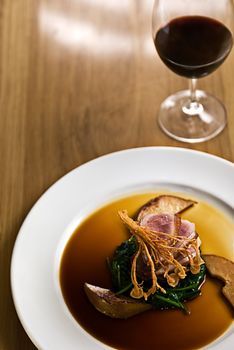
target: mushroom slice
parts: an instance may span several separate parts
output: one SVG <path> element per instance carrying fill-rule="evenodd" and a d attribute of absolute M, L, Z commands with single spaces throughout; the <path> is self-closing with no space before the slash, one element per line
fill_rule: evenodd
<path fill-rule="evenodd" d="M 209 272 L 212 276 L 222 280 L 225 284 L 223 288 L 222 287 L 222 291 L 224 295 L 234 308 L 234 262 L 223 257 L 222 257 L 215 255 L 203 255 L 202 257 L 204 260 L 207 268 Z"/>
<path fill-rule="evenodd" d="M 137 220 L 140 222 L 143 218 L 145 215 L 152 214 L 159 214 L 163 213 L 163 214 L 167 213 L 172 214 L 178 214 L 182 212 L 197 203 L 195 201 L 171 195 L 162 195 L 152 199 L 143 206 L 140 210 L 138 214 Z"/>
<path fill-rule="evenodd" d="M 86 294 L 89 300 L 96 309 L 102 313 L 113 318 L 127 319 L 128 318 L 148 310 L 153 307 L 149 304 L 140 302 L 130 298 L 123 296 L 118 296 L 114 293 L 108 289 L 101 288 L 87 283 L 85 283 L 84 288 Z"/>

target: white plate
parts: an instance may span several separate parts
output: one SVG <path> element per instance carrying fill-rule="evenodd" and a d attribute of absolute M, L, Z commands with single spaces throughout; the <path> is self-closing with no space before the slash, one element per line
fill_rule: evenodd
<path fill-rule="evenodd" d="M 34 206 L 23 223 L 17 238 L 13 252 L 11 268 L 11 283 L 14 302 L 19 317 L 27 333 L 33 342 L 39 349 L 48 350 L 87 350 L 110 349 L 84 331 L 70 314 L 62 298 L 58 280 L 59 260 L 64 246 L 78 224 L 87 214 L 107 201 L 123 194 L 150 189 L 181 189 L 185 192 L 192 193 L 205 198 L 226 210 L 233 217 L 234 199 L 234 164 L 220 158 L 204 153 L 180 148 L 160 147 L 150 147 L 126 150 L 101 157 L 85 164 L 72 171 L 57 182 L 42 196 Z M 233 328 L 221 339 L 208 348 L 222 350 L 231 350 L 234 340 Z"/>

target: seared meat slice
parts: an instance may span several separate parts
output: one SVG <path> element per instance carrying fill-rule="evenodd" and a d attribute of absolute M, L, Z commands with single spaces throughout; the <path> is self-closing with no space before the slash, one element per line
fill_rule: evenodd
<path fill-rule="evenodd" d="M 148 214 L 143 217 L 140 222 L 140 225 L 149 229 L 156 232 L 161 232 L 169 234 L 173 234 L 177 235 L 179 232 L 181 224 L 180 221 L 181 221 L 179 217 L 173 214 L 167 214 L 164 213 L 160 214 Z"/>
<path fill-rule="evenodd" d="M 164 233 L 170 235 L 184 237 L 185 240 L 181 239 L 173 245 L 178 248 L 186 247 L 188 239 L 197 239 L 198 246 L 200 246 L 200 240 L 195 230 L 195 224 L 187 220 L 181 219 L 178 215 L 161 213 L 162 214 L 148 214 L 143 217 L 140 222 L 141 226 L 151 230 L 152 231 Z M 144 279 L 150 278 L 150 274 L 147 265 L 147 258 L 143 255 L 138 259 L 137 268 L 138 275 Z M 180 264 L 186 267 L 189 263 L 189 259 L 188 255 L 184 255 L 177 250 L 173 254 L 176 259 L 180 262 Z M 192 258 L 196 257 L 197 251 L 192 247 L 188 247 L 187 250 Z M 159 275 L 164 273 L 165 269 L 159 266 L 156 269 L 156 274 Z M 171 271 L 174 269 L 174 265 L 169 265 L 167 270 Z M 165 239 L 165 234 L 161 237 Z M 168 239 L 171 239 L 171 236 L 168 236 Z"/>
<path fill-rule="evenodd" d="M 149 214 L 145 216 L 144 216 L 140 222 L 140 226 L 145 227 L 151 230 L 156 232 L 160 232 L 171 235 L 171 234 L 185 237 L 190 239 L 195 238 L 197 237 L 197 233 L 195 231 L 195 224 L 187 220 L 182 219 L 178 216 L 173 214 Z"/>
<path fill-rule="evenodd" d="M 180 218 L 178 214 L 197 203 L 195 201 L 168 195 L 164 195 L 153 199 L 141 208 L 136 220 L 129 217 L 126 210 L 119 211 L 120 218 L 130 231 L 136 238 L 138 243 L 137 251 L 132 258 L 131 273 L 131 279 L 133 286 L 130 296 L 137 299 L 143 297 L 147 300 L 147 298 L 158 290 L 165 294 L 165 290 L 162 283 L 164 278 L 169 286 L 173 287 L 177 286 L 180 280 L 185 278 L 189 270 L 193 274 L 199 273 L 200 267 L 204 262 L 201 258 L 199 249 L 200 241 L 196 233 L 194 224 Z M 144 288 L 143 281 L 149 281 L 151 285 L 146 291 Z"/>

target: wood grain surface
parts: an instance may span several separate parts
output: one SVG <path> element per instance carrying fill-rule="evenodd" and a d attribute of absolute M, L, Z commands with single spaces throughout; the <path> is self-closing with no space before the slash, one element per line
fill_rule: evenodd
<path fill-rule="evenodd" d="M 207 152 L 234 161 L 234 57 L 232 52 L 223 66 L 210 76 L 201 80 L 198 86 L 220 98 L 226 106 L 228 113 L 228 127 L 216 138 L 208 142 L 194 145 L 180 143 L 169 138 L 159 128 L 156 121 L 157 111 L 164 98 L 175 91 L 187 87 L 187 81 L 171 72 L 165 67 L 156 54 L 151 35 L 151 15 L 153 0 L 0 0 L 0 211 L 0 350 L 30 350 L 35 348 L 24 331 L 17 317 L 12 300 L 10 286 L 10 262 L 13 246 L 20 226 L 27 213 L 34 203 L 48 187 L 67 172 L 85 162 L 107 153 L 133 147 L 166 145 L 191 148 Z"/>

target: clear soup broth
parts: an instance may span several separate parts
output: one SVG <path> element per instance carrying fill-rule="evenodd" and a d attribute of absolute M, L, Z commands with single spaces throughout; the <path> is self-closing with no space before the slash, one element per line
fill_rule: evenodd
<path fill-rule="evenodd" d="M 70 311 L 79 324 L 90 334 L 104 343 L 114 348 L 124 350 L 160 350 L 165 349 L 182 350 L 197 349 L 204 346 L 213 341 L 224 333 L 232 323 L 233 317 L 233 312 L 221 293 L 222 284 L 208 276 L 201 290 L 202 295 L 187 303 L 192 314 L 186 315 L 180 311 L 174 310 L 154 310 L 146 312 L 126 320 L 112 319 L 98 312 L 90 303 L 85 295 L 83 286 L 85 282 L 105 288 L 111 288 L 110 274 L 107 267 L 106 259 L 111 256 L 118 245 L 123 241 L 129 238 L 129 234 L 120 220 L 117 213 L 120 209 L 127 209 L 131 217 L 146 202 L 158 194 L 152 193 L 134 195 L 119 199 L 108 204 L 96 211 L 80 224 L 69 240 L 62 255 L 60 270 L 60 283 L 64 299 Z M 195 223 L 197 231 L 202 241 L 202 254 L 210 253 L 219 255 L 233 260 L 234 232 L 234 224 L 225 214 L 203 201 L 199 201 L 197 205 L 186 211 L 181 216 Z"/>

